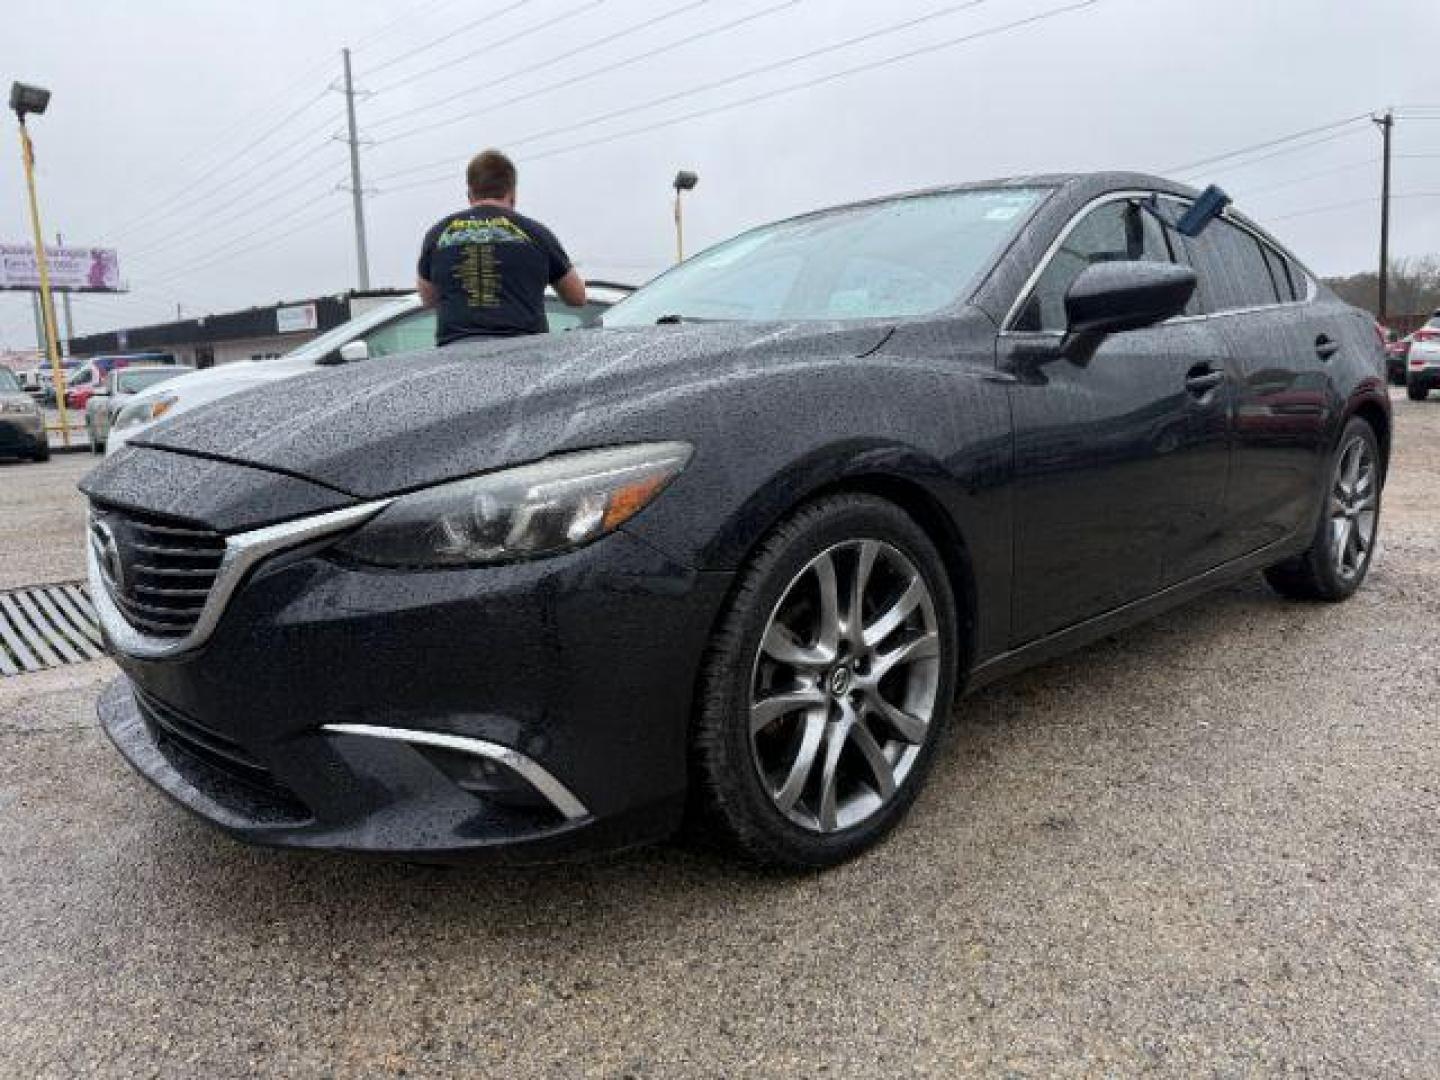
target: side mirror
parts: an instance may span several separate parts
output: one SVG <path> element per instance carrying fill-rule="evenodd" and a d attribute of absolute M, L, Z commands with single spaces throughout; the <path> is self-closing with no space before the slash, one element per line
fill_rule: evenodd
<path fill-rule="evenodd" d="M 1065 298 L 1067 328 L 1062 350 L 1067 357 L 1082 363 L 1087 361 L 1106 335 L 1153 326 L 1182 313 L 1195 291 L 1198 279 L 1193 269 L 1173 264 L 1145 261 L 1095 263 L 1082 271 L 1070 286 Z"/>
<path fill-rule="evenodd" d="M 356 340 L 347 343 L 319 358 L 316 363 L 325 366 L 331 366 L 366 360 L 369 358 L 368 344 L 362 340 Z"/>

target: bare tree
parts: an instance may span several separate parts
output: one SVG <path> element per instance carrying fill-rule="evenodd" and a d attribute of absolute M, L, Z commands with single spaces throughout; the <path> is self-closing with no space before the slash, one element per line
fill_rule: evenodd
<path fill-rule="evenodd" d="M 1392 327 L 1405 332 L 1419 326 L 1440 308 L 1440 257 L 1430 255 L 1422 257 L 1399 259 L 1391 263 L 1389 282 L 1389 320 Z M 1324 283 L 1350 304 L 1373 312 L 1378 309 L 1378 275 L 1373 271 L 1348 276 L 1324 279 Z"/>

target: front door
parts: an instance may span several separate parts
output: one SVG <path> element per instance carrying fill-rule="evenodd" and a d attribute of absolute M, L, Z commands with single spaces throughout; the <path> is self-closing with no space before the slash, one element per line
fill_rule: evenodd
<path fill-rule="evenodd" d="M 1117 200 L 1090 211 L 1067 235 L 1018 313 L 1013 330 L 1001 337 L 999 365 L 1018 376 L 1010 391 L 1014 437 L 1014 646 L 1149 595 L 1176 579 L 1175 567 L 1205 565 L 1220 535 L 1229 465 L 1231 387 L 1224 346 L 1206 320 L 1179 319 L 1148 329 L 1112 335 L 1084 366 L 1062 357 L 1034 364 L 1035 349 L 1064 329 L 1064 293 L 1086 264 L 1119 259 L 1169 260 L 1171 247 L 1160 221 L 1133 202 Z"/>

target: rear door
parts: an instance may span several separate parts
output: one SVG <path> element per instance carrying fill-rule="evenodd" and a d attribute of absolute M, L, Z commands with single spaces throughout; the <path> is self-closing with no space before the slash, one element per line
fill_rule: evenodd
<path fill-rule="evenodd" d="M 1316 289 L 1300 267 L 1239 222 L 1222 217 L 1189 242 L 1212 325 L 1223 338 L 1231 356 L 1236 397 L 1235 436 L 1232 479 L 1226 499 L 1223 552 L 1226 558 L 1244 556 L 1310 526 L 1316 504 L 1317 482 L 1328 448 L 1330 421 L 1337 404 L 1331 399 L 1329 370 L 1349 336 L 1339 313 L 1314 300 Z"/>
<path fill-rule="evenodd" d="M 1053 251 L 1000 341 L 1000 364 L 1007 370 L 1026 372 L 1010 389 L 1015 442 L 1013 644 L 1020 644 L 1160 590 L 1175 566 L 1206 564 L 1220 522 L 1228 473 L 1230 396 L 1225 350 L 1206 320 L 1182 317 L 1149 329 L 1111 335 L 1084 366 L 1059 357 L 1033 367 L 1022 357 L 1064 330 L 1064 295 L 1083 267 L 1097 262 L 1127 260 L 1171 261 L 1174 248 L 1165 228 L 1139 197 L 1116 196 L 1082 213 Z"/>

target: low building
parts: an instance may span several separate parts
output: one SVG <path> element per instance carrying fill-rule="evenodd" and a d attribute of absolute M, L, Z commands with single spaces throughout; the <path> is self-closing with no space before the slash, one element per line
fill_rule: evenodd
<path fill-rule="evenodd" d="M 78 358 L 139 352 L 172 354 L 177 362 L 202 368 L 244 360 L 264 359 L 281 355 L 381 304 L 408 294 L 409 290 L 385 289 L 368 291 L 352 291 L 334 295 L 74 337 L 69 340 L 70 355 Z"/>

